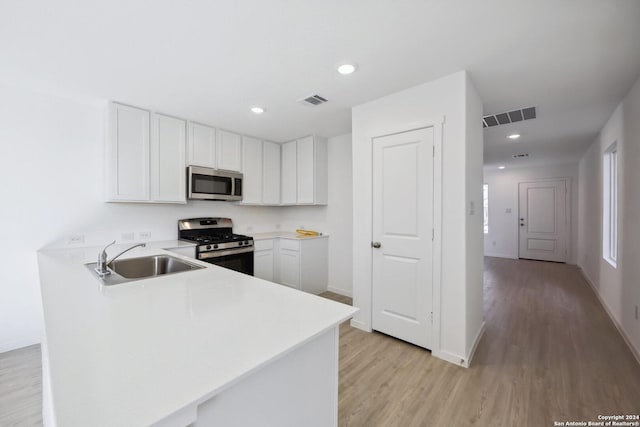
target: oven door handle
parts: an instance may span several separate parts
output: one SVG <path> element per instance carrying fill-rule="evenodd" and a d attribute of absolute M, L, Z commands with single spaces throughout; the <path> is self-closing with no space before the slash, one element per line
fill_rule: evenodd
<path fill-rule="evenodd" d="M 242 248 L 216 251 L 200 253 L 198 255 L 198 259 L 203 260 L 201 259 L 206 259 L 217 258 L 225 256 L 246 253 L 253 252 L 254 250 L 253 246 L 249 247 Z"/>

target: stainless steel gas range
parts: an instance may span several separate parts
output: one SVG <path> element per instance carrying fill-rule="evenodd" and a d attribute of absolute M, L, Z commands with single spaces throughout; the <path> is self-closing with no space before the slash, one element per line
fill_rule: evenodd
<path fill-rule="evenodd" d="M 178 221 L 178 238 L 185 241 L 197 242 L 196 259 L 224 267 L 250 275 L 254 274 L 254 261 L 253 254 L 254 250 L 253 237 L 232 233 L 232 219 L 212 217 L 208 218 L 201 218 L 183 219 Z"/>

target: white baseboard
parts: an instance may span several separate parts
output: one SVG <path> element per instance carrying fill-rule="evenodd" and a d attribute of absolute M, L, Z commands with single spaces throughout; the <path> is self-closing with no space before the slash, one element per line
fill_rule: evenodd
<path fill-rule="evenodd" d="M 467 367 L 470 366 L 476 350 L 481 339 L 484 334 L 486 326 L 485 322 L 483 321 L 477 333 L 472 347 L 467 357 L 467 364 L 466 362 Z"/>
<path fill-rule="evenodd" d="M 344 296 L 351 297 L 353 297 L 353 294 L 351 290 L 347 290 L 330 286 L 328 286 L 327 290 L 334 293 Z"/>
<path fill-rule="evenodd" d="M 593 291 L 607 314 L 622 337 L 625 342 L 638 363 L 640 364 L 640 350 L 636 349 L 621 325 L 615 317 L 612 312 L 605 300 L 602 297 L 599 291 L 595 285 L 589 277 L 586 272 L 582 267 L 578 265 L 578 267 L 583 277 L 587 283 Z"/>
<path fill-rule="evenodd" d="M 453 364 L 463 367 L 468 368 L 468 364 L 463 356 L 458 355 L 444 351 L 432 350 L 432 354 L 433 356 Z"/>
<path fill-rule="evenodd" d="M 508 254 L 489 252 L 485 251 L 484 254 L 484 256 L 494 257 L 512 259 L 518 259 L 518 257 L 510 254 Z"/>
<path fill-rule="evenodd" d="M 6 342 L 0 342 L 0 353 L 1 353 L 21 348 L 36 344 L 41 344 L 41 336 L 26 336 L 28 337 L 23 337 L 17 340 L 10 341 Z"/>
<path fill-rule="evenodd" d="M 354 319 L 352 319 L 350 323 L 353 328 L 359 329 L 366 332 L 372 332 L 372 329 L 367 327 L 364 322 L 359 321 Z"/>

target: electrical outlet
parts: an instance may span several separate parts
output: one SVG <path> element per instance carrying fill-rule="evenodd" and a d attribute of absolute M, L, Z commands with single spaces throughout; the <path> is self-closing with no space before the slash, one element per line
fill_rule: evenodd
<path fill-rule="evenodd" d="M 151 233 L 150 231 L 147 231 L 143 232 L 139 232 L 139 238 L 142 240 L 147 240 L 151 239 Z"/>
<path fill-rule="evenodd" d="M 252 226 L 248 226 L 246 229 L 247 229 L 247 232 L 251 232 L 253 231 L 253 227 Z"/>
<path fill-rule="evenodd" d="M 134 232 L 127 232 L 121 234 L 121 240 L 126 241 L 132 241 L 134 238 L 135 237 Z"/>
<path fill-rule="evenodd" d="M 67 242 L 69 245 L 82 244 L 85 242 L 85 236 L 81 234 L 76 234 L 78 235 L 70 235 Z"/>
<path fill-rule="evenodd" d="M 512 209 L 510 208 L 506 208 L 505 211 L 505 213 L 509 214 L 512 213 Z"/>
<path fill-rule="evenodd" d="M 281 224 L 276 224 L 275 227 L 278 231 L 281 227 Z"/>
<path fill-rule="evenodd" d="M 299 228 L 300 229 L 304 230 L 305 228 L 305 226 L 304 225 L 300 225 Z"/>

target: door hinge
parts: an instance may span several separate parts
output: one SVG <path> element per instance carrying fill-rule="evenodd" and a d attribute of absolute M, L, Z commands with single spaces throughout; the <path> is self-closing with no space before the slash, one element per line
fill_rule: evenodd
<path fill-rule="evenodd" d="M 432 324 L 433 322 L 433 312 L 430 312 L 430 320 Z"/>
<path fill-rule="evenodd" d="M 434 158 L 435 156 L 435 146 L 432 146 L 432 152 Z"/>
<path fill-rule="evenodd" d="M 432 241 L 434 241 L 435 233 L 434 229 L 432 229 Z"/>

